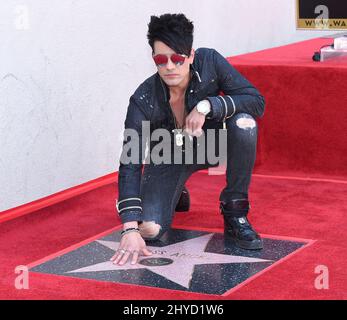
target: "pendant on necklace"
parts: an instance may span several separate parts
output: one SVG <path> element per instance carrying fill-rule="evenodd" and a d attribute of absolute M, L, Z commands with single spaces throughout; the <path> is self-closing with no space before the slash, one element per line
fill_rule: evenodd
<path fill-rule="evenodd" d="M 175 129 L 171 131 L 174 132 L 175 142 L 176 146 L 180 146 L 179 147 L 183 146 L 184 143 L 183 138 L 184 137 L 182 133 L 178 130 L 180 129 Z"/>
<path fill-rule="evenodd" d="M 182 146 L 183 144 L 183 134 L 181 133 L 177 133 L 175 137 L 176 145 L 178 146 Z"/>

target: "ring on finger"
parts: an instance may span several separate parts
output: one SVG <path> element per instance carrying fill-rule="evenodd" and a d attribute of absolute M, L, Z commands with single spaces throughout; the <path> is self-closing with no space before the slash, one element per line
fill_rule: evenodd
<path fill-rule="evenodd" d="M 123 254 L 128 250 L 120 249 L 118 251 Z"/>

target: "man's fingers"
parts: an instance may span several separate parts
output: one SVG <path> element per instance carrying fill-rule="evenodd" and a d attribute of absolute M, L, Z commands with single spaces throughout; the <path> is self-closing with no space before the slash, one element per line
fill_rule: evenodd
<path fill-rule="evenodd" d="M 122 254 L 118 254 L 117 256 L 113 261 L 114 264 L 118 264 L 118 263 L 122 257 L 123 255 Z"/>
<path fill-rule="evenodd" d="M 185 129 L 189 128 L 188 120 L 190 119 L 186 118 L 184 127 Z"/>
<path fill-rule="evenodd" d="M 112 260 L 114 264 L 117 264 L 126 252 L 126 250 L 124 249 L 119 249 L 115 252 L 117 253 L 111 258 L 111 262 Z"/>
<path fill-rule="evenodd" d="M 118 257 L 119 259 L 121 255 L 119 251 L 121 249 L 117 249 L 119 250 L 116 250 L 116 252 L 110 260 L 110 261 L 114 262 Z"/>
<path fill-rule="evenodd" d="M 128 250 L 124 253 L 121 251 L 117 251 L 117 252 L 110 260 L 111 262 L 112 260 L 114 264 L 124 265 L 128 260 L 129 256 L 132 254 L 131 264 L 136 264 L 138 260 L 139 255 L 139 251 L 137 250 L 133 250 L 135 251 L 131 252 Z M 145 247 L 142 251 L 145 256 L 153 255 L 152 254 L 152 252 L 150 251 L 146 248 Z"/>
<path fill-rule="evenodd" d="M 197 128 L 193 134 L 198 137 L 200 137 L 202 135 L 203 131 L 203 130 L 198 128 L 198 130 Z"/>
<path fill-rule="evenodd" d="M 193 123 L 191 122 L 188 123 L 188 121 L 185 129 L 185 131 L 186 131 L 188 135 L 192 135 L 194 131 Z"/>
<path fill-rule="evenodd" d="M 144 248 L 143 251 L 144 255 L 149 256 L 147 255 L 152 255 L 152 252 L 150 251 L 146 248 Z"/>
<path fill-rule="evenodd" d="M 134 250 L 133 253 L 131 264 L 136 264 L 138 259 L 139 253 L 137 250 Z"/>
<path fill-rule="evenodd" d="M 130 255 L 130 251 L 126 251 L 123 256 L 119 263 L 121 265 L 125 264 L 127 261 Z"/>
<path fill-rule="evenodd" d="M 191 128 L 189 124 L 186 124 L 185 129 L 184 129 L 187 133 L 188 134 L 190 135 L 192 132 Z"/>
<path fill-rule="evenodd" d="M 190 135 L 196 136 L 200 136 L 202 133 L 202 129 L 203 123 L 202 123 L 198 121 L 192 121 L 192 120 L 188 122 L 187 123 L 185 131 Z"/>

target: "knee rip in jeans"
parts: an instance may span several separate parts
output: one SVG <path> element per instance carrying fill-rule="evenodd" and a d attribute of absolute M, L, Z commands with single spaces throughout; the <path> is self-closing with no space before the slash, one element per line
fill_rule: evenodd
<path fill-rule="evenodd" d="M 252 129 L 256 127 L 256 123 L 254 119 L 250 118 L 247 118 L 243 117 L 236 120 L 236 125 L 240 128 L 245 130 L 250 129 Z"/>
<path fill-rule="evenodd" d="M 143 223 L 139 225 L 140 233 L 142 237 L 147 238 L 155 238 L 159 233 L 162 227 L 161 226 L 161 225 L 155 223 L 155 221 L 143 221 Z"/>

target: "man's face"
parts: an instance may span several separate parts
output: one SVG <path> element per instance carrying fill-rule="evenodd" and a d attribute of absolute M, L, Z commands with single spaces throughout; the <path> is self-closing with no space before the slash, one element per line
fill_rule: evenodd
<path fill-rule="evenodd" d="M 160 76 L 166 84 L 170 87 L 174 87 L 184 83 L 189 78 L 190 70 L 190 64 L 192 64 L 194 59 L 194 50 L 192 49 L 190 57 L 187 57 L 182 65 L 175 65 L 169 58 L 167 64 L 163 66 L 158 66 L 158 72 Z M 177 53 L 169 47 L 164 43 L 160 41 L 154 41 L 154 51 L 153 56 L 160 54 L 169 55 Z"/>

